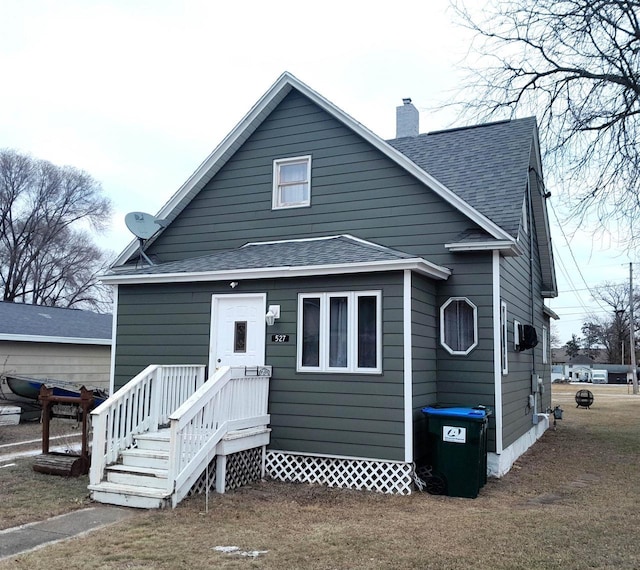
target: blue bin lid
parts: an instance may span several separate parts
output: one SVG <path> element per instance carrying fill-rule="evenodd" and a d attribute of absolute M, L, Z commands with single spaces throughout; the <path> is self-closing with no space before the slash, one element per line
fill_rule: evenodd
<path fill-rule="evenodd" d="M 459 417 L 464 418 L 486 418 L 486 409 L 478 409 L 463 407 L 434 407 L 428 406 L 422 409 L 422 412 L 428 415 L 439 416 Z"/>

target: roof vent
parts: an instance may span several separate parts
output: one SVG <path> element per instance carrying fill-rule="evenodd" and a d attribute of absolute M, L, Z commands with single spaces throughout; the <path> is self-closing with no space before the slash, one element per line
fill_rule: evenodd
<path fill-rule="evenodd" d="M 418 136 L 419 132 L 419 112 L 413 104 L 411 98 L 402 98 L 403 104 L 404 105 L 396 107 L 396 138 Z"/>

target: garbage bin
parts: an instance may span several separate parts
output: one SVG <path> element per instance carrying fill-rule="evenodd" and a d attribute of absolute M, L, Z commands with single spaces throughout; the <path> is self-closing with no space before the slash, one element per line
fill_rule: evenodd
<path fill-rule="evenodd" d="M 427 406 L 422 411 L 427 417 L 427 454 L 434 475 L 443 478 L 445 494 L 455 497 L 475 498 L 487 479 L 487 435 L 488 415 L 486 409 L 458 407 Z"/>

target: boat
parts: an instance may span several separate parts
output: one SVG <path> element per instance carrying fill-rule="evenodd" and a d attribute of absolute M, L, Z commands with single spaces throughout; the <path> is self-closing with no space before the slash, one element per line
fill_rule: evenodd
<path fill-rule="evenodd" d="M 13 394 L 27 401 L 34 402 L 38 402 L 41 386 L 53 389 L 53 396 L 74 397 L 80 397 L 80 391 L 82 386 L 76 383 L 66 381 L 50 379 L 39 379 L 14 375 L 5 375 L 6 383 Z M 103 390 L 90 387 L 84 387 L 88 390 L 92 390 L 94 397 L 94 407 L 96 407 L 105 401 L 108 396 Z"/>
<path fill-rule="evenodd" d="M 21 410 L 20 417 L 20 421 L 24 422 L 37 421 L 41 418 L 41 406 L 39 402 L 16 394 L 9 388 L 6 377 L 6 376 L 0 376 L 0 405 L 19 406 Z"/>

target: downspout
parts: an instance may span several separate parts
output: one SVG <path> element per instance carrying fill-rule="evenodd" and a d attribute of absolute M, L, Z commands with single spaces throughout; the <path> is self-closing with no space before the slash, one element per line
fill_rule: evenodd
<path fill-rule="evenodd" d="M 112 326 L 112 337 L 110 357 L 110 368 L 109 391 L 109 396 L 113 395 L 115 391 L 115 366 L 117 322 L 118 306 L 118 294 L 119 290 L 117 284 L 113 286 L 113 303 Z"/>
<path fill-rule="evenodd" d="M 495 249 L 492 253 L 492 282 L 494 337 L 494 405 L 496 454 L 501 454 L 503 450 L 503 423 L 502 400 L 502 375 L 501 354 L 500 299 L 500 252 Z"/>
<path fill-rule="evenodd" d="M 404 270 L 403 275 L 403 346 L 404 350 L 403 354 L 404 366 L 404 404 L 405 462 L 409 463 L 413 463 L 413 408 L 412 345 L 412 274 L 411 270 Z"/>
<path fill-rule="evenodd" d="M 534 224 L 532 202 L 532 195 L 531 191 L 532 187 L 531 181 L 531 177 L 536 175 L 535 171 L 530 170 L 527 182 L 527 209 L 529 233 L 529 266 L 530 274 L 529 285 L 531 326 L 535 326 L 534 271 Z M 534 398 L 533 415 L 533 423 L 536 424 L 537 422 L 540 393 L 537 387 L 537 377 L 535 353 L 535 347 L 531 349 L 531 389 Z M 534 391 L 534 378 L 536 388 Z"/>

